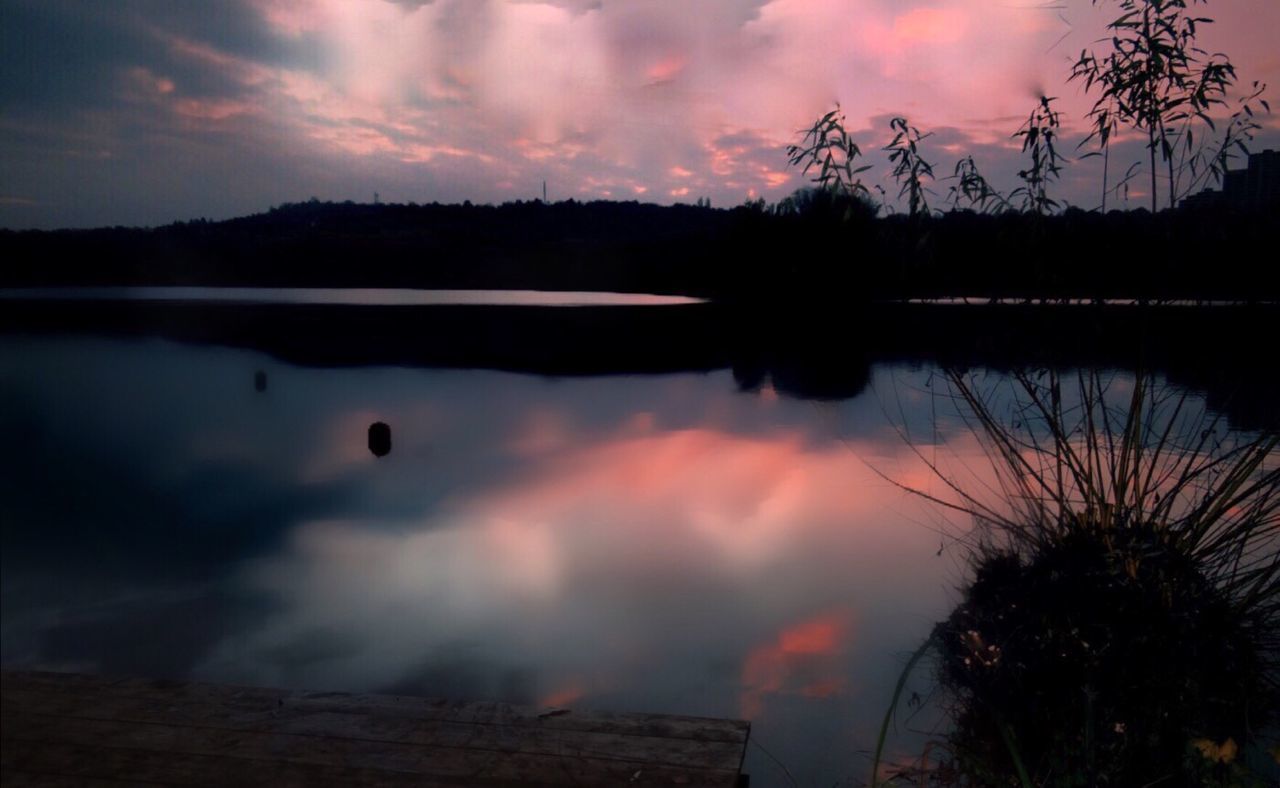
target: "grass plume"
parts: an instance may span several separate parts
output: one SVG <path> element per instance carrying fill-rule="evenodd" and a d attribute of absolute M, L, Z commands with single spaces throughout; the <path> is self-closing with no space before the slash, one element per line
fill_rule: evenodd
<path fill-rule="evenodd" d="M 951 704 L 947 762 L 929 771 L 933 784 L 1199 784 L 1246 785 L 1262 781 L 1241 753 L 1259 751 L 1258 738 L 1275 722 L 1280 691 L 1277 630 L 1280 607 L 1280 435 L 1235 431 L 1195 397 L 1141 373 L 1129 378 L 1088 371 L 1072 376 L 1041 370 L 989 377 L 977 374 L 948 373 L 945 394 L 962 423 L 980 443 L 992 469 L 986 485 L 963 481 L 923 451 L 916 452 L 950 491 L 947 498 L 908 488 L 972 519 L 976 526 L 963 537 L 973 578 L 956 610 L 934 629 L 926 646 L 937 656 L 937 678 Z"/>

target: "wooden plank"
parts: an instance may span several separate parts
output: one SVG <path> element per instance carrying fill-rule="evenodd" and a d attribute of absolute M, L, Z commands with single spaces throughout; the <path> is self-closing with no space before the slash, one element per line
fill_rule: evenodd
<path fill-rule="evenodd" d="M 319 773 L 335 768 L 423 778 L 441 783 L 504 784 L 532 784 L 733 785 L 737 771 L 693 769 L 620 760 L 510 752 L 498 753 L 484 750 L 253 732 L 157 724 L 152 725 L 32 714 L 8 714 L 0 715 L 5 750 L 17 753 L 6 768 L 38 771 L 39 765 L 26 760 L 29 751 L 57 744 L 112 751 L 115 760 L 123 753 L 151 752 L 165 755 L 164 762 L 198 756 L 234 761 L 233 771 L 239 773 L 244 764 L 280 763 L 309 767 Z M 114 776 L 123 772 L 106 769 L 91 758 L 78 769 L 87 776 Z M 171 777 L 135 771 L 123 773 L 164 782 Z"/>
<path fill-rule="evenodd" d="M 226 783 L 367 785 L 396 783 L 412 778 L 416 784 L 538 785 L 543 784 L 736 785 L 749 733 L 749 723 L 705 718 L 558 710 L 552 715 L 499 703 L 458 703 L 411 697 L 304 692 L 181 682 L 0 671 L 0 765 L 7 784 L 61 784 L 64 777 L 78 784 L 96 779 L 197 785 Z"/>
<path fill-rule="evenodd" d="M 749 722 L 689 716 L 585 711 L 574 710 L 555 716 L 543 716 L 543 711 L 494 702 L 457 702 L 406 696 L 294 691 L 190 682 L 144 679 L 108 679 L 86 675 L 31 672 L 6 672 L 0 675 L 0 698 L 11 691 L 44 689 L 54 693 L 81 695 L 87 691 L 106 697 L 115 696 L 152 699 L 174 704 L 191 703 L 205 704 L 217 700 L 229 705 L 240 704 L 245 708 L 307 708 L 312 710 L 402 716 L 423 720 L 445 720 L 477 724 L 532 725 L 546 728 L 699 740 L 744 743 L 749 733 Z"/>
<path fill-rule="evenodd" d="M 0 769 L 0 784 L 9 788 L 125 788 L 129 786 L 150 786 L 165 785 L 165 783 L 143 782 L 136 779 L 113 779 L 62 774 L 38 773 Z"/>
<path fill-rule="evenodd" d="M 288 762 L 105 747 L 88 744 L 69 744 L 53 742 L 24 742 L 20 757 L 20 767 L 2 770 L 5 785 L 53 786 L 74 785 L 100 785 L 104 788 L 118 788 L 123 785 L 217 785 L 328 786 L 452 786 L 464 783 L 425 779 L 420 775 L 398 773 L 390 771 L 318 766 Z M 125 780 L 107 778 L 102 775 L 129 775 Z"/>
<path fill-rule="evenodd" d="M 698 768 L 737 769 L 743 743 L 619 734 L 528 725 L 477 724 L 443 720 L 422 720 L 407 716 L 367 714 L 290 706 L 262 709 L 212 700 L 209 704 L 158 704 L 151 698 L 113 697 L 8 691 L 0 700 L 0 710 L 33 710 L 45 715 L 151 724 L 184 725 L 246 731 L 302 735 L 514 752 L 599 757 Z"/>

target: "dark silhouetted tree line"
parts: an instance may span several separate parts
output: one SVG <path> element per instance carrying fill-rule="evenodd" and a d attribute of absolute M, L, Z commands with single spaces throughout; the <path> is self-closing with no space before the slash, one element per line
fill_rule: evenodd
<path fill-rule="evenodd" d="M 0 283 L 6 286 L 144 284 L 568 289 L 691 294 L 731 300 L 859 300 L 934 297 L 1209 299 L 1275 300 L 1280 291 L 1276 270 L 1255 253 L 1273 243 L 1273 211 L 1251 212 L 1222 205 L 1154 214 L 1145 211 L 1098 213 L 1071 209 L 1056 215 L 954 211 L 939 215 L 881 217 L 859 196 L 811 189 L 770 207 L 758 202 L 728 210 L 615 202 L 512 203 L 499 206 L 306 203 L 285 205 L 262 214 L 220 222 L 187 221 L 153 229 L 111 228 L 89 230 L 0 232 Z"/>

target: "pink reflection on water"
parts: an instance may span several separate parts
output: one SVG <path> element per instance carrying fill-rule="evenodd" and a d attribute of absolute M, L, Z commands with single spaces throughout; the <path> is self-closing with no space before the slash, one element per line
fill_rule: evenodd
<path fill-rule="evenodd" d="M 537 704 L 542 707 L 563 707 L 572 706 L 585 695 L 585 688 L 578 683 L 574 682 L 562 685 L 556 689 L 542 696 Z"/>
<path fill-rule="evenodd" d="M 367 446 L 367 433 L 369 425 L 384 417 L 377 409 L 366 408 L 342 414 L 332 419 L 321 436 L 317 449 L 305 457 L 300 468 L 299 481 L 305 484 L 315 484 L 335 480 L 374 460 Z"/>
<path fill-rule="evenodd" d="M 489 491 L 470 505 L 482 521 L 508 524 L 492 532 L 503 541 L 519 536 L 523 550 L 503 550 L 504 555 L 518 561 L 544 552 L 529 549 L 527 532 L 548 524 L 547 537 L 558 541 L 557 553 L 580 556 L 584 560 L 603 559 L 620 548 L 632 557 L 625 572 L 644 572 L 657 566 L 748 565 L 768 558 L 789 533 L 806 529 L 806 524 L 847 515 L 872 503 L 851 479 L 866 476 L 859 460 L 842 447 L 816 451 L 805 447 L 801 433 L 783 430 L 766 437 L 743 437 L 702 428 L 639 435 L 645 420 L 639 419 L 616 437 L 541 461 L 522 480 L 503 489 Z M 516 444 L 523 448 L 540 443 L 525 438 Z M 597 538 L 581 539 L 590 530 Z"/>
<path fill-rule="evenodd" d="M 774 638 L 751 650 L 744 661 L 741 678 L 740 714 L 749 720 L 762 716 L 766 697 L 782 693 L 796 694 L 813 699 L 824 699 L 843 693 L 849 684 L 845 664 L 838 658 L 845 655 L 853 628 L 851 611 L 834 610 L 811 616 L 785 628 Z"/>
<path fill-rule="evenodd" d="M 245 579 L 280 603 L 270 624 L 246 633 L 210 662 L 209 671 L 234 663 L 238 682 L 269 684 L 282 681 L 269 661 L 244 655 L 271 654 L 319 629 L 348 634 L 352 651 L 288 680 L 298 685 L 383 686 L 464 648 L 476 671 L 528 670 L 532 687 L 525 703 L 750 717 L 762 725 L 782 725 L 801 706 L 870 730 L 876 721 L 852 704 L 853 687 L 882 686 L 894 654 L 911 647 L 941 609 L 947 559 L 937 557 L 938 536 L 923 524 L 919 504 L 891 482 L 922 483 L 930 479 L 922 461 L 889 430 L 869 430 L 846 441 L 832 439 L 784 399 L 761 403 L 736 395 L 698 400 L 706 427 L 670 429 L 670 410 L 634 408 L 593 427 L 587 413 L 546 401 L 530 402 L 476 452 L 495 475 L 453 491 L 424 513 L 396 523 L 310 522 L 298 527 L 284 552 L 257 563 Z M 336 480 L 368 473 L 374 496 L 417 495 L 432 475 L 423 462 L 371 463 L 363 438 L 373 408 L 352 410 L 334 420 L 303 478 Z M 423 440 L 442 458 L 447 434 L 425 428 L 433 403 L 415 402 L 377 413 L 395 425 L 423 424 L 399 430 L 395 460 L 415 457 Z M 756 407 L 767 409 L 776 426 L 732 428 Z M 953 436 L 946 453 L 966 457 L 976 447 Z M 685 401 L 690 395 L 677 380 L 667 394 Z"/>
<path fill-rule="evenodd" d="M 520 456 L 535 456 L 552 452 L 566 447 L 572 438 L 571 428 L 567 418 L 560 410 L 549 408 L 533 408 L 525 417 L 517 432 L 507 444 L 507 451 Z"/>

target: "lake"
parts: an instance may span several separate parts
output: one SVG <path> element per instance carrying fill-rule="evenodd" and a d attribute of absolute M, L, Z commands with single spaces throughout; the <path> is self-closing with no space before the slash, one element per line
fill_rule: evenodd
<path fill-rule="evenodd" d="M 695 304 L 702 300 L 683 296 L 567 291 L 504 290 L 431 290 L 400 288 L 324 288 L 212 287 L 177 286 L 100 286 L 96 287 L 41 287 L 0 289 L 0 300 L 46 301 L 55 300 L 82 301 L 171 302 L 196 303 L 349 305 L 378 306 L 489 305 L 563 307 L 586 306 L 650 306 Z"/>
<path fill-rule="evenodd" d="M 323 690 L 391 692 L 584 708 L 749 718 L 754 724 L 745 768 L 755 785 L 853 785 L 865 780 L 875 736 L 905 659 L 958 599 L 964 556 L 948 539 L 968 526 L 897 486 L 944 491 L 899 431 L 911 425 L 915 447 L 979 469 L 986 459 L 965 429 L 938 414 L 934 393 L 942 362 L 912 355 L 850 354 L 858 386 L 810 396 L 774 353 L 754 367 L 709 354 L 672 370 L 609 365 L 567 369 L 543 348 L 510 365 L 386 357 L 305 357 L 237 335 L 194 341 L 171 322 L 133 321 L 127 330 L 6 328 L 0 339 L 0 657 L 4 665 Z M 392 428 L 392 452 L 378 459 L 367 448 L 367 427 L 378 420 Z M 894 746 L 917 754 L 925 735 L 904 733 Z M 932 725 L 926 714 L 899 729 Z"/>

